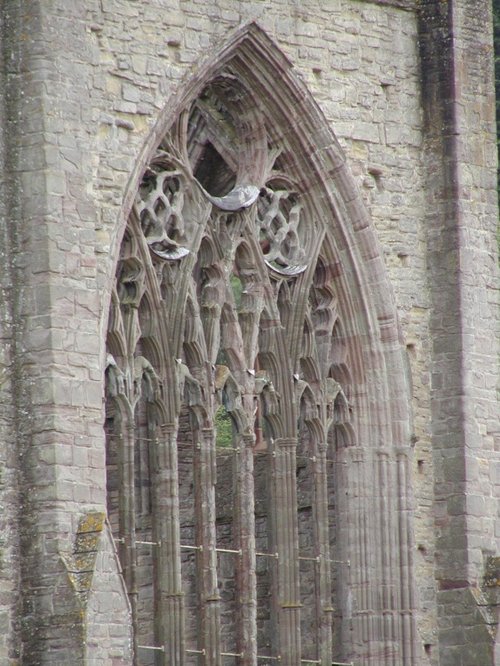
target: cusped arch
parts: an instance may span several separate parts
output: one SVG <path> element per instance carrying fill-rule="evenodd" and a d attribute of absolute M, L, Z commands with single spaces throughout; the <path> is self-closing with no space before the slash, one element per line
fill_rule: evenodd
<path fill-rule="evenodd" d="M 229 65 L 259 101 L 266 119 L 275 119 L 274 133 L 281 127 L 294 128 L 286 134 L 293 139 L 291 147 L 296 149 L 292 157 L 281 156 L 281 162 L 298 174 L 302 187 L 314 191 L 328 192 L 328 203 L 336 220 L 335 238 L 338 246 L 350 256 L 351 281 L 356 282 L 356 292 L 363 291 L 366 284 L 377 285 L 377 293 L 371 294 L 373 305 L 376 317 L 390 323 L 391 318 L 397 330 L 392 303 L 392 296 L 383 265 L 382 257 L 373 227 L 354 180 L 349 171 L 345 156 L 323 114 L 302 81 L 295 74 L 292 64 L 257 23 L 252 22 L 235 32 L 222 49 L 212 56 L 200 67 L 184 90 L 174 92 L 146 141 L 129 180 L 115 239 L 115 248 L 120 241 L 142 176 L 159 143 L 158 137 L 164 136 L 180 113 L 191 105 L 200 94 L 208 81 L 214 80 L 220 71 Z M 309 172 L 309 177 L 304 179 L 304 172 Z M 363 279 L 363 272 L 371 279 Z M 362 265 L 369 258 L 369 265 Z"/>
<path fill-rule="evenodd" d="M 346 466 L 342 491 L 365 484 L 366 493 L 340 505 L 339 521 L 344 523 L 345 550 L 352 550 L 353 579 L 366 580 L 367 594 L 359 600 L 354 618 L 345 623 L 343 656 L 371 665 L 370 646 L 392 640 L 389 634 L 379 635 L 387 610 L 399 618 L 396 632 L 406 644 L 417 645 L 413 616 L 411 555 L 403 538 L 390 562 L 383 553 L 395 544 L 384 541 L 384 534 L 406 535 L 409 531 L 408 515 L 398 511 L 399 493 L 409 494 L 409 488 L 399 489 L 399 479 L 409 479 L 409 474 L 398 474 L 398 465 L 409 465 L 409 410 L 402 349 L 394 301 L 376 234 L 341 149 L 325 117 L 286 56 L 255 22 L 235 32 L 223 48 L 200 67 L 183 91 L 175 91 L 146 142 L 131 177 L 114 246 L 114 257 L 142 178 L 161 141 L 180 124 L 189 122 L 189 111 L 211 85 L 229 91 L 228 105 L 241 114 L 241 133 L 247 132 L 241 161 L 235 167 L 237 192 L 211 195 L 200 182 L 192 206 L 206 195 L 211 205 L 224 214 L 251 208 L 273 182 L 276 188 L 263 204 L 271 232 L 263 240 L 280 248 L 266 258 L 267 248 L 255 241 L 249 256 L 264 253 L 257 265 L 271 285 L 260 314 L 257 364 L 268 370 L 275 387 L 267 384 L 260 395 L 276 441 L 276 459 L 290 473 L 289 457 L 296 441 L 297 405 L 290 369 L 290 359 L 298 362 L 308 295 L 320 252 L 323 265 L 328 267 L 328 296 L 335 297 L 338 320 L 342 322 L 345 356 L 332 364 L 326 378 L 340 383 L 348 378 L 353 391 L 334 406 L 338 421 L 344 421 L 349 410 L 349 424 L 339 423 L 350 444 L 337 447 L 337 464 Z M 186 295 L 187 324 L 184 347 L 188 367 L 207 370 L 206 355 L 191 294 Z M 278 310 L 269 294 L 280 279 L 290 284 L 290 326 L 280 326 Z M 284 638 L 282 658 L 291 662 L 298 644 L 292 629 Z M 398 590 L 387 608 L 369 601 L 381 598 L 380 584 Z M 372 568 L 359 545 L 373 541 L 380 551 Z M 233 242 L 228 226 L 217 239 L 222 250 Z M 280 532 L 285 556 L 294 548 L 292 536 Z M 222 308 L 221 322 L 231 322 L 235 311 Z M 194 267 L 195 257 L 185 254 L 174 259 Z M 302 213 L 314 225 L 301 230 L 299 218 Z M 289 214 L 288 227 L 279 225 L 279 214 Z M 241 214 L 239 232 L 249 221 Z M 201 237 L 188 252 L 196 253 Z M 367 518 L 352 521 L 353 514 Z"/>

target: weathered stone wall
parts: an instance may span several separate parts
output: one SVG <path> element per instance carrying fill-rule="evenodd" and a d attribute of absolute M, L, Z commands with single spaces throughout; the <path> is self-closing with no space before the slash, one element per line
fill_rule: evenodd
<path fill-rule="evenodd" d="M 417 565 L 424 612 L 421 625 L 425 644 L 435 643 L 434 543 L 432 503 L 433 481 L 430 442 L 430 416 L 429 295 L 426 272 L 425 197 L 422 156 L 422 121 L 416 14 L 411 3 L 336 2 L 310 3 L 305 7 L 257 2 L 205 4 L 201 18 L 198 3 L 128 3 L 115 1 L 102 3 L 102 11 L 95 11 L 88 26 L 94 54 L 93 80 L 94 115 L 99 162 L 96 169 L 98 207 L 97 236 L 103 275 L 104 289 L 110 284 L 110 272 L 101 259 L 115 255 L 121 227 L 115 222 L 130 173 L 140 173 L 142 143 L 147 136 L 149 146 L 159 139 L 179 103 L 175 95 L 199 68 L 201 55 L 212 53 L 234 29 L 246 21 L 257 20 L 290 58 L 312 92 L 344 148 L 377 228 L 397 300 L 412 372 L 416 460 L 420 461 L 416 476 L 417 514 L 416 533 L 419 546 Z M 155 134 L 149 133 L 156 122 Z"/>
<path fill-rule="evenodd" d="M 175 96 L 198 66 L 200 54 L 211 51 L 232 30 L 248 20 L 257 20 L 291 59 L 313 93 L 344 148 L 377 226 L 396 294 L 413 366 L 415 401 L 415 426 L 421 485 L 416 491 L 423 499 L 418 512 L 419 572 L 425 615 L 422 625 L 424 643 L 434 643 L 433 522 L 430 499 L 432 491 L 432 466 L 429 456 L 429 395 L 428 294 L 425 271 L 425 231 L 422 224 L 424 195 L 421 171 L 421 114 L 419 102 L 419 70 L 417 54 L 417 23 L 415 13 L 400 7 L 370 3 L 341 2 L 300 7 L 256 2 L 204 5 L 204 17 L 200 17 L 197 3 L 183 3 L 179 5 L 106 2 L 92 18 L 90 37 L 94 46 L 93 90 L 98 164 L 96 173 L 98 206 L 97 238 L 106 257 L 106 250 L 115 248 L 121 232 L 115 221 L 130 171 L 138 172 L 139 149 L 159 113 Z M 103 276 L 103 285 L 110 285 L 109 272 Z M 160 138 L 163 127 L 160 121 L 156 136 Z"/>
<path fill-rule="evenodd" d="M 10 172 L 13 162 L 15 147 L 11 139 L 12 111 L 15 107 L 16 89 L 11 55 L 15 49 L 14 35 L 17 17 L 0 14 L 0 85 L 2 92 L 0 96 L 0 181 L 0 443 L 0 654 L 6 663 L 8 659 L 15 660 L 19 653 L 19 635 L 16 617 L 19 611 L 19 540 L 18 521 L 19 499 L 18 489 L 19 467 L 16 444 L 15 374 L 11 372 L 15 352 L 13 331 L 14 313 L 13 307 L 14 299 L 13 261 L 16 242 L 14 230 L 7 222 L 18 206 Z"/>
<path fill-rule="evenodd" d="M 77 533 L 73 563 L 73 568 L 77 573 L 72 574 L 73 581 L 84 604 L 86 618 L 84 631 L 85 663 L 91 666 L 105 666 L 111 662 L 115 666 L 125 666 L 131 662 L 133 645 L 130 606 L 126 601 L 127 597 L 124 580 L 121 573 L 116 546 L 108 523 L 104 514 L 90 514 L 81 521 Z"/>
<path fill-rule="evenodd" d="M 495 148 L 492 142 L 494 115 L 490 33 L 484 29 L 491 17 L 490 3 L 458 1 L 452 4 L 449 11 L 436 12 L 433 3 L 423 3 L 422 36 L 423 105 L 425 113 L 425 152 L 428 168 L 427 189 L 430 205 L 426 213 L 428 232 L 428 264 L 431 301 L 432 415 L 431 425 L 435 471 L 435 498 L 439 631 L 441 664 L 470 663 L 490 663 L 494 660 L 492 639 L 499 609 L 489 607 L 484 597 L 483 581 L 489 557 L 499 552 L 497 517 L 499 496 L 498 475 L 498 407 L 494 395 L 497 373 L 492 354 L 498 347 L 498 281 L 495 233 L 498 220 L 496 208 Z"/>
<path fill-rule="evenodd" d="M 11 480 L 11 491 L 21 496 L 20 510 L 14 514 L 12 499 L 2 517 L 10 521 L 4 533 L 8 541 L 15 532 L 21 538 L 21 584 L 15 588 L 24 590 L 21 620 L 19 612 L 14 630 L 1 637 L 12 642 L 10 650 L 2 653 L 4 663 L 67 663 L 83 660 L 82 614 L 77 595 L 70 583 L 64 557 L 72 554 L 78 521 L 83 511 L 104 508 L 104 457 L 102 427 L 102 371 L 99 356 L 99 295 L 95 277 L 95 215 L 88 184 L 91 179 L 88 168 L 90 138 L 94 131 L 90 118 L 86 34 L 76 17 L 69 16 L 70 6 L 66 4 L 61 11 L 47 3 L 3 2 L 2 7 L 5 92 L 8 111 L 7 140 L 9 207 L 2 219 L 2 227 L 9 235 L 14 282 L 9 305 L 14 316 L 15 356 L 8 368 L 10 382 L 15 388 L 15 424 L 9 438 L 2 440 L 2 455 L 18 458 L 19 475 Z M 15 601 L 9 593 L 1 597 L 8 615 Z M 16 582 L 15 561 L 1 573 Z M 84 73 L 78 70 L 82 57 L 85 61 Z M 22 645 L 16 629 L 23 631 Z"/>
<path fill-rule="evenodd" d="M 15 248 L 15 262 L 1 261 L 0 333 L 0 495 L 3 556 L 0 561 L 0 661 L 16 664 L 19 533 L 23 541 L 24 663 L 82 663 L 81 632 L 74 629 L 76 603 L 69 588 L 60 593 L 64 569 L 58 556 L 71 553 L 81 513 L 105 508 L 105 475 L 102 397 L 103 357 L 109 295 L 120 240 L 141 171 L 150 152 L 180 107 L 183 88 L 239 25 L 255 20 L 277 42 L 308 86 L 343 147 L 377 230 L 393 288 L 411 375 L 415 460 L 417 576 L 421 602 L 420 631 L 432 664 L 439 663 L 438 628 L 442 645 L 441 664 L 456 664 L 463 651 L 462 639 L 485 646 L 483 654 L 464 663 L 493 663 L 480 609 L 475 606 L 487 556 L 498 554 L 500 533 L 496 512 L 500 484 L 499 461 L 492 442 L 499 429 L 494 399 L 495 266 L 494 231 L 496 216 L 490 44 L 488 3 L 464 0 L 421 2 L 421 20 L 412 0 L 331 0 L 327 2 L 136 0 L 5 0 L 2 6 L 2 86 L 0 118 L 0 169 L 7 169 L 6 195 L 0 197 L 2 251 Z M 463 618 L 446 622 L 458 602 L 479 633 L 462 634 Z M 419 55 L 419 29 L 431 46 Z M 267 634 L 265 611 L 262 603 L 261 632 Z M 434 561 L 440 590 L 437 612 Z M 186 553 L 186 571 L 193 560 Z"/>

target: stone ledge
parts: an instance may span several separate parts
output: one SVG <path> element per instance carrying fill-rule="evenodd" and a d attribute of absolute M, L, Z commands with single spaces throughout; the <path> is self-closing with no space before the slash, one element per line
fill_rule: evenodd
<path fill-rule="evenodd" d="M 416 11 L 417 7 L 416 4 L 416 0 L 360 0 L 368 4 L 373 4 L 392 7 L 409 11 Z"/>

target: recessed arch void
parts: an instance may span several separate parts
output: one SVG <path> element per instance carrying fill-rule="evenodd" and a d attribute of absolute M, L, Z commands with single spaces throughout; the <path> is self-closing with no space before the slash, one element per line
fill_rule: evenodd
<path fill-rule="evenodd" d="M 134 611 L 136 641 L 158 647 L 155 663 L 185 665 L 204 654 L 204 664 L 219 666 L 229 652 L 244 666 L 256 666 L 260 654 L 296 666 L 307 659 L 328 666 L 336 659 L 373 666 L 418 664 L 419 646 L 415 620 L 410 513 L 401 498 L 411 496 L 408 399 L 396 314 L 376 235 L 332 130 L 288 59 L 255 22 L 234 33 L 223 48 L 201 66 L 185 89 L 169 101 L 139 158 L 124 200 L 121 250 L 117 241 L 108 351 L 129 350 L 113 361 L 114 384 L 131 404 L 137 399 L 132 390 L 145 375 L 153 392 L 150 401 L 161 404 L 162 423 L 156 422 L 147 430 L 152 446 L 150 511 L 142 533 L 129 515 L 125 537 L 130 547 L 124 561 L 129 589 L 143 572 L 134 570 L 130 554 L 140 541 L 157 543 L 144 565 L 154 572 L 149 600 Z M 233 504 L 230 553 L 236 586 L 225 607 L 224 578 L 217 538 L 217 504 L 224 495 L 222 478 L 216 490 L 217 416 L 229 398 L 237 419 L 229 448 Z M 309 521 L 299 524 L 300 476 L 308 490 L 303 509 L 312 515 L 310 540 L 305 532 Z M 119 456 L 115 431 L 111 455 L 115 477 L 117 460 L 130 459 L 130 439 Z M 262 590 L 266 590 L 269 613 L 262 611 Z M 143 631 L 149 613 L 154 619 L 149 634 Z M 179 503 L 179 493 L 191 508 L 187 513 Z M 301 468 L 297 452 L 309 459 Z"/>

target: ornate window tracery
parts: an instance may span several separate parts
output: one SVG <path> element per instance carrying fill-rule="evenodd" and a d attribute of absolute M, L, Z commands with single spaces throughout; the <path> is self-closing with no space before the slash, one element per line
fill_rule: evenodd
<path fill-rule="evenodd" d="M 251 97 L 229 72 L 206 87 L 165 138 L 144 173 L 123 243 L 112 302 L 108 343 L 108 415 L 118 433 L 108 441 L 109 507 L 132 602 L 139 663 L 149 663 L 141 645 L 155 645 L 158 639 L 171 641 L 173 626 L 155 627 L 147 619 L 156 603 L 167 626 L 169 611 L 177 612 L 182 648 L 170 654 L 172 663 L 195 663 L 203 652 L 206 663 L 221 664 L 225 657 L 242 654 L 237 663 L 255 663 L 257 654 L 277 658 L 283 650 L 273 636 L 273 622 L 257 619 L 257 570 L 275 613 L 278 606 L 298 615 L 303 601 L 310 606 L 302 614 L 315 628 L 305 643 L 302 658 L 331 660 L 331 624 L 312 589 L 331 607 L 329 542 L 325 470 L 319 456 L 328 436 L 332 379 L 328 379 L 329 346 L 336 316 L 332 291 L 313 271 L 318 260 L 314 239 L 320 232 L 308 210 L 307 199 L 284 164 L 275 161 L 285 146 L 266 147 L 261 172 L 249 175 L 244 165 L 255 151 L 247 136 L 265 134 L 264 119 L 257 108 L 242 118 L 238 112 L 241 98 Z M 264 457 L 270 470 L 265 486 L 267 535 L 259 535 L 260 551 L 256 551 L 254 466 L 256 457 Z M 297 494 L 308 495 L 303 509 L 314 523 L 299 554 Z M 222 410 L 231 426 L 225 450 L 218 450 L 216 429 Z M 159 600 L 158 581 L 165 578 L 159 563 L 175 570 Z M 307 594 L 299 591 L 300 562 L 308 562 L 304 576 L 312 586 Z M 305 422 L 308 442 L 300 444 L 301 460 L 296 460 L 297 441 L 305 436 Z M 298 354 L 290 354 L 296 335 L 302 336 Z M 171 477 L 159 485 L 170 494 L 161 494 L 156 475 Z M 169 522 L 171 542 L 160 542 Z M 192 580 L 182 581 L 182 572 L 195 579 L 196 598 Z M 200 630 L 196 638 L 192 628 L 182 626 L 196 623 Z M 159 449 L 163 450 L 164 464 L 158 469 Z M 169 601 L 177 595 L 179 602 L 174 609 Z M 146 577 L 157 581 L 148 587 Z"/>
<path fill-rule="evenodd" d="M 349 556 L 337 549 L 340 499 L 333 480 L 342 476 L 340 452 L 356 444 L 353 414 L 365 397 L 353 392 L 353 375 L 360 376 L 359 361 L 350 355 L 357 342 L 349 341 L 338 289 L 344 268 L 331 231 L 337 219 L 317 194 L 322 185 L 307 168 L 307 152 L 281 117 L 279 122 L 249 83 L 248 62 L 229 59 L 178 115 L 144 171 L 121 246 L 109 316 L 106 369 L 108 508 L 132 608 L 136 664 L 255 665 L 279 660 L 284 664 L 316 663 L 329 666 L 337 653 L 332 636 L 338 591 L 349 577 Z M 219 432 L 227 427 L 223 443 Z"/>

